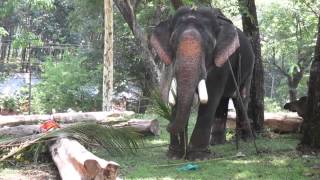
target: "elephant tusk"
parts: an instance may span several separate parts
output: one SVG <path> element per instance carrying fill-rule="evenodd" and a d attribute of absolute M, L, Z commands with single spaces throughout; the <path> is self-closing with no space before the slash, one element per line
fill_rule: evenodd
<path fill-rule="evenodd" d="M 208 101 L 208 96 L 207 91 L 206 84 L 204 79 L 203 79 L 199 82 L 198 89 L 199 97 L 201 105 L 202 104 L 206 104 Z"/>
<path fill-rule="evenodd" d="M 169 96 L 168 99 L 169 97 L 168 101 L 170 106 L 174 106 L 176 103 L 175 99 L 177 94 L 177 83 L 175 78 L 173 78 L 171 84 L 169 92 Z"/>

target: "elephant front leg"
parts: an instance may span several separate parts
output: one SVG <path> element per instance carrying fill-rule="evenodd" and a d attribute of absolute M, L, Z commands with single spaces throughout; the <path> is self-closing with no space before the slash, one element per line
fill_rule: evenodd
<path fill-rule="evenodd" d="M 170 159 L 174 159 L 174 160 L 178 159 L 182 159 L 185 158 L 186 154 L 187 140 L 188 140 L 187 135 L 187 128 L 185 128 L 185 131 L 177 134 L 170 133 L 170 141 L 169 148 L 167 152 L 167 157 Z"/>
<path fill-rule="evenodd" d="M 228 107 L 229 98 L 222 98 L 220 101 L 220 103 L 216 111 L 216 114 L 212 123 L 211 135 L 210 144 L 213 145 L 220 144 L 224 144 L 226 141 L 226 123 L 227 119 Z"/>
<path fill-rule="evenodd" d="M 170 133 L 170 142 L 169 147 L 167 153 L 167 157 L 170 159 L 175 159 L 173 160 L 185 158 L 186 154 L 186 149 L 188 137 L 187 128 L 187 124 L 183 132 L 177 133 L 179 134 Z M 172 117 L 171 121 L 175 121 L 174 120 L 176 116 L 176 105 L 172 110 Z"/>
<path fill-rule="evenodd" d="M 198 112 L 198 116 L 196 124 L 192 134 L 188 148 L 188 152 L 187 157 L 190 160 L 195 160 L 200 159 L 198 160 L 206 159 L 210 158 L 211 154 L 209 147 L 210 136 L 211 128 L 211 120 L 213 116 L 214 113 L 210 107 L 211 106 L 205 105 L 200 105 L 199 108 Z"/>

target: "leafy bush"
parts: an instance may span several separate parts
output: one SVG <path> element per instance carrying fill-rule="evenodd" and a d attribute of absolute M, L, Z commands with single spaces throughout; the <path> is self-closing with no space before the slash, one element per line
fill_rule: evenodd
<path fill-rule="evenodd" d="M 0 104 L 1 108 L 5 109 L 6 110 L 12 111 L 16 111 L 17 106 L 16 103 L 15 99 L 13 97 L 5 96 L 4 97 L 0 97 Z"/>
<path fill-rule="evenodd" d="M 42 81 L 36 86 L 33 92 L 33 111 L 40 113 L 47 113 L 54 109 L 61 112 L 71 108 L 78 111 L 87 111 L 96 110 L 100 108 L 101 103 L 101 99 L 97 84 L 90 74 L 92 72 L 88 70 L 83 66 L 84 59 L 75 55 L 65 54 L 63 58 L 60 62 L 55 62 L 49 57 L 43 66 L 43 72 L 41 76 Z"/>

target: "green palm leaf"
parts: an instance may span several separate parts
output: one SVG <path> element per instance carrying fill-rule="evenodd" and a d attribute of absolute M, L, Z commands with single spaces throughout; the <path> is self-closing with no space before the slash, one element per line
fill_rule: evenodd
<path fill-rule="evenodd" d="M 136 152 L 140 145 L 143 145 L 142 136 L 130 128 L 114 128 L 110 126 L 104 126 L 94 123 L 79 123 L 60 129 L 49 132 L 45 134 L 42 134 L 10 139 L 0 141 L 0 161 L 2 161 L 13 156 L 21 153 L 27 150 L 32 146 L 39 146 L 39 143 L 46 143 L 53 140 L 64 137 L 69 138 L 75 139 L 85 146 L 100 146 L 104 148 L 108 153 L 115 155 L 132 153 Z M 38 157 L 39 147 L 34 147 L 34 157 Z"/>
<path fill-rule="evenodd" d="M 171 112 L 171 107 L 161 99 L 161 96 L 159 91 L 154 91 L 151 96 L 153 106 L 152 111 L 156 114 L 165 119 L 169 121 L 171 121 L 171 116 L 172 110 Z"/>

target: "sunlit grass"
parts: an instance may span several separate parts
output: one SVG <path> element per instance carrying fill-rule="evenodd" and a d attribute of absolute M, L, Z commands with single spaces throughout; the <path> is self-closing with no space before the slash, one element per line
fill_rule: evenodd
<path fill-rule="evenodd" d="M 258 137 L 256 141 L 259 150 L 262 154 L 256 154 L 252 141 L 245 142 L 241 141 L 237 151 L 235 144 L 230 142 L 224 145 L 211 146 L 211 150 L 215 152 L 220 158 L 206 161 L 196 162 L 200 170 L 184 172 L 177 171 L 177 168 L 190 162 L 182 160 L 168 160 L 166 156 L 167 146 L 169 142 L 169 135 L 165 129 L 168 121 L 160 118 L 161 135 L 158 137 L 148 137 L 145 142 L 146 149 L 141 149 L 138 153 L 133 156 L 117 157 L 110 158 L 121 164 L 121 177 L 125 179 L 152 179 L 205 179 L 213 180 L 236 179 L 252 180 L 261 179 L 279 180 L 286 179 L 294 180 L 307 179 L 311 177 L 305 176 L 306 172 L 309 172 L 312 165 L 320 162 L 319 158 L 311 156 L 306 159 L 297 154 L 295 149 L 299 141 L 299 136 L 295 135 L 281 135 L 272 139 L 263 137 Z M 195 115 L 191 116 L 189 128 L 189 137 L 192 132 L 195 120 Z M 235 157 L 238 152 L 242 152 L 245 156 L 241 158 Z M 320 176 L 314 173 L 313 179 L 320 178 Z M 140 116 L 140 118 L 146 118 L 146 116 Z M 107 155 L 105 159 L 110 159 Z M 151 148 L 153 146 L 156 148 Z"/>

